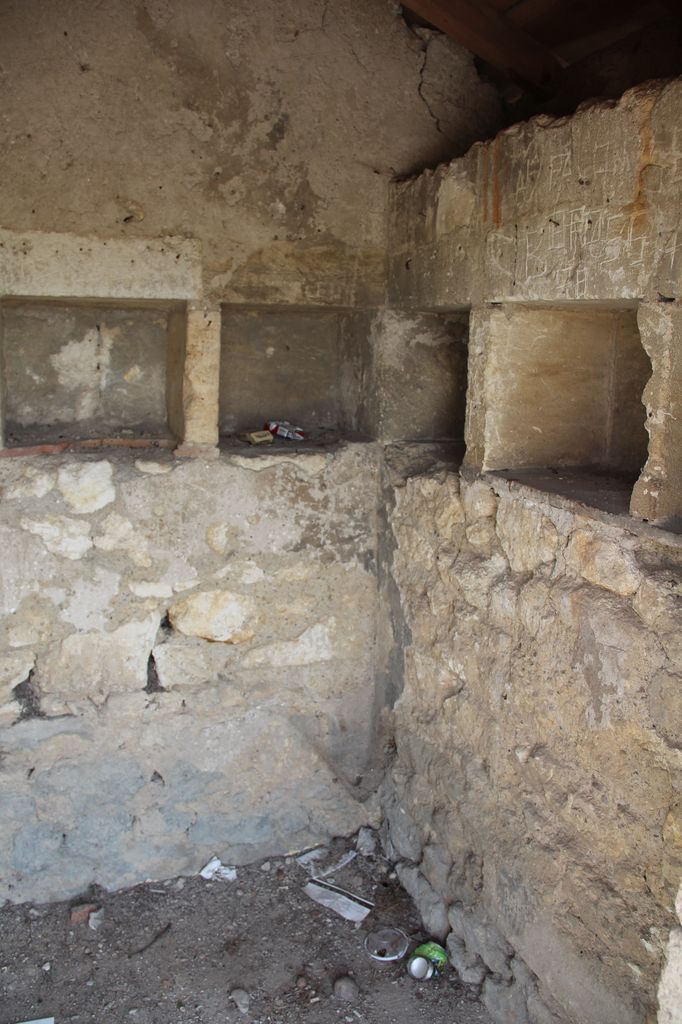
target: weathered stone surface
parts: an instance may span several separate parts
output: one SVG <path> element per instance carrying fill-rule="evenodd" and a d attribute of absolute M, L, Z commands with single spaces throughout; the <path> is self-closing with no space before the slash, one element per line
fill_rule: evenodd
<path fill-rule="evenodd" d="M 640 583 L 641 577 L 631 552 L 625 545 L 622 539 L 620 544 L 615 541 L 597 538 L 590 531 L 578 530 L 572 534 L 566 552 L 566 564 L 588 581 L 612 591 L 622 596 L 628 596 L 635 593 Z"/>
<path fill-rule="evenodd" d="M 671 746 L 682 750 L 682 674 L 674 674 L 663 669 L 655 675 L 651 682 L 648 695 L 648 702 L 653 724 L 656 730 Z"/>
<path fill-rule="evenodd" d="M 77 703 L 89 700 L 97 704 L 105 700 L 110 693 L 144 688 L 147 681 L 147 662 L 159 624 L 158 616 L 153 615 L 141 620 L 133 620 L 110 632 L 94 632 L 74 633 L 66 637 L 57 652 L 48 651 L 37 659 L 41 692 L 56 706 L 55 702 L 63 702 L 67 705 L 72 700 Z"/>
<path fill-rule="evenodd" d="M 0 204 L 0 223 L 6 227 L 0 283 L 3 294 L 164 299 L 262 304 L 381 305 L 384 294 L 387 184 L 391 178 L 459 152 L 497 126 L 501 109 L 495 90 L 479 78 L 471 54 L 439 37 L 416 38 L 393 8 L 382 3 L 359 6 L 346 0 L 332 11 L 320 0 L 255 6 L 239 0 L 233 11 L 237 34 L 216 22 L 210 2 L 198 0 L 191 59 L 178 68 L 176 42 L 187 34 L 182 5 L 153 5 L 141 15 L 127 0 L 115 0 L 104 25 L 90 13 L 59 17 L 52 11 L 40 23 L 40 44 L 51 57 L 42 95 L 34 97 L 35 72 L 25 30 L 34 8 L 15 2 L 6 11 L 0 61 L 13 82 L 4 102 L 8 138 L 23 138 L 22 154 L 12 152 L 7 180 L 26 181 L 26 189 L 12 189 Z M 61 144 L 72 153 L 90 153 L 88 176 L 60 164 L 45 191 L 43 155 Z M 72 56 L 63 49 L 64 30 L 85 40 L 88 70 L 74 79 Z M 356 98 L 373 88 L 376 102 L 358 118 Z M 158 162 L 159 140 L 168 133 L 173 141 L 167 162 Z M 144 65 L 147 89 L 141 98 L 135 71 Z M 60 135 L 48 96 L 59 97 Z M 240 136 L 239 158 L 235 161 L 232 140 Z M 104 40 L 116 37 L 122 44 L 112 49 Z M 24 129 L 30 118 L 33 130 L 29 139 Z M 132 134 L 129 113 L 137 110 Z M 125 195 L 113 182 L 125 181 Z"/>
<path fill-rule="evenodd" d="M 331 660 L 334 654 L 333 637 L 335 623 L 333 621 L 326 623 L 318 623 L 308 628 L 295 640 L 281 642 L 264 647 L 251 650 L 244 658 L 244 667 L 256 667 L 262 665 L 277 667 L 288 667 L 312 664 Z"/>
<path fill-rule="evenodd" d="M 500 505 L 497 516 L 497 533 L 503 550 L 514 572 L 529 572 L 538 569 L 541 565 L 552 562 L 556 556 L 558 537 L 556 527 L 540 509 L 504 500 Z"/>
<path fill-rule="evenodd" d="M 509 1024 L 528 1024 L 528 1013 L 526 999 L 520 986 L 506 984 L 488 976 L 483 983 L 482 1001 L 495 1020 L 505 1021 Z"/>
<path fill-rule="evenodd" d="M 53 516 L 46 520 L 38 521 L 23 519 L 21 523 L 22 528 L 41 538 L 45 545 L 46 549 L 52 553 L 71 560 L 79 560 L 94 546 L 90 534 L 91 528 L 89 523 L 62 516 Z"/>
<path fill-rule="evenodd" d="M 450 908 L 448 916 L 453 932 L 463 940 L 468 951 L 476 953 L 485 964 L 489 971 L 505 982 L 510 982 L 512 978 L 510 962 L 514 952 L 513 948 L 486 917 L 466 911 L 461 905 L 453 904 Z"/>
<path fill-rule="evenodd" d="M 434 890 L 419 871 L 415 865 L 400 863 L 396 868 L 398 876 L 405 889 L 412 897 L 420 913 L 425 930 L 436 940 L 444 941 L 450 929 L 445 901 Z"/>
<path fill-rule="evenodd" d="M 60 489 L 33 486 L 42 459 L 7 459 L 0 461 L 0 487 L 13 489 L 14 499 L 3 504 L 0 636 L 3 651 L 0 714 L 3 894 L 15 900 L 62 898 L 97 882 L 109 888 L 198 869 L 214 852 L 236 863 L 304 848 L 379 821 L 373 791 L 382 750 L 376 739 L 378 708 L 374 673 L 383 656 L 377 647 L 376 517 L 379 450 L 370 443 L 302 456 L 268 454 L 260 471 L 223 456 L 209 463 L 176 463 L 170 454 L 154 453 L 164 473 L 140 471 L 137 457 L 125 452 L 110 455 L 114 500 L 100 510 L 66 517 Z M 51 477 L 78 481 L 91 456 L 54 455 L 49 462 Z M 31 671 L 31 700 L 14 700 L 13 687 L 27 679 Z M 206 541 L 214 524 L 223 524 L 226 542 L 212 546 Z M 43 536 L 23 528 L 29 522 L 49 525 Z M 255 639 L 232 644 L 222 639 L 251 632 Z M 65 557 L 48 549 L 74 551 L 84 557 Z"/>
<path fill-rule="evenodd" d="M 25 681 L 28 677 L 35 664 L 35 657 L 31 651 L 17 651 L 0 656 L 0 706 L 4 705 L 12 699 L 12 692 L 15 686 Z"/>
<path fill-rule="evenodd" d="M 168 614 L 173 627 L 188 636 L 202 637 L 207 640 L 230 643 L 242 643 L 253 638 L 254 632 L 248 627 L 253 618 L 255 607 L 253 600 L 247 596 L 224 590 L 214 590 L 193 594 L 171 605 Z"/>
<path fill-rule="evenodd" d="M 682 927 L 674 927 L 671 932 L 667 943 L 665 964 L 661 976 L 658 989 L 658 1001 L 659 1005 L 658 1024 L 678 1024 L 682 1019 Z M 682 926 L 682 883 L 675 902 L 678 921 Z"/>
<path fill-rule="evenodd" d="M 57 485 L 70 509 L 77 514 L 88 514 L 96 511 L 111 503 L 115 498 L 115 491 L 112 481 L 112 465 L 106 461 L 98 461 L 75 466 L 64 466 L 58 471 Z"/>
<path fill-rule="evenodd" d="M 151 566 L 152 560 L 148 552 L 148 543 L 145 537 L 140 534 L 131 521 L 115 511 L 108 514 L 100 524 L 102 532 L 96 535 L 93 542 L 96 547 L 104 551 L 123 551 L 137 566 L 146 567 Z"/>
<path fill-rule="evenodd" d="M 464 984 L 478 988 L 482 985 L 488 973 L 488 969 L 479 956 L 475 953 L 468 950 L 464 942 L 453 932 L 447 938 L 447 946 L 450 962 L 457 972 L 458 976 Z"/>
<path fill-rule="evenodd" d="M 501 1021 L 636 1024 L 655 1011 L 655 993 L 663 957 L 662 943 L 641 937 L 669 934 L 670 906 L 682 872 L 679 811 L 676 798 L 679 756 L 677 730 L 680 651 L 673 638 L 682 631 L 682 559 L 675 537 L 619 530 L 614 523 L 554 504 L 538 491 L 534 497 L 490 476 L 474 484 L 462 480 L 457 524 L 443 534 L 436 524 L 442 507 L 437 491 L 452 496 L 457 484 L 431 466 L 426 472 L 405 467 L 405 483 L 398 482 L 391 522 L 396 543 L 393 567 L 408 632 L 404 659 L 405 687 L 395 710 L 397 756 L 385 797 L 389 849 L 412 862 L 449 907 L 451 960 L 467 984 L 483 985 L 489 1010 Z M 488 550 L 468 528 L 487 520 L 496 528 Z"/>

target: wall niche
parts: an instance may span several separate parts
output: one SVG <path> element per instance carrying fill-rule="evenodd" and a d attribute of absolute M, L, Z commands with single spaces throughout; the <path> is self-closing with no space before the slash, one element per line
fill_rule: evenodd
<path fill-rule="evenodd" d="M 541 487 L 570 495 L 610 511 L 627 512 L 632 489 L 647 459 L 648 439 L 642 393 L 653 369 L 638 332 L 636 307 L 585 306 L 573 307 L 507 305 L 493 314 L 490 321 L 489 351 L 486 363 L 485 469 L 501 471 Z"/>
<path fill-rule="evenodd" d="M 5 443 L 9 448 L 71 440 L 114 437 L 170 438 L 169 407 L 178 404 L 172 392 L 180 389 L 181 360 L 173 358 L 173 345 L 168 343 L 173 310 L 168 304 L 84 301 L 7 300 L 2 303 L 2 350 L 4 369 Z"/>

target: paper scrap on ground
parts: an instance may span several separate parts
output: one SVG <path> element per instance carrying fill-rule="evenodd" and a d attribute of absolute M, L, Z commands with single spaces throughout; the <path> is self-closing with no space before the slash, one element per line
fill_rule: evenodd
<path fill-rule="evenodd" d="M 49 1018 L 42 1018 L 38 1020 L 19 1022 L 19 1024 L 55 1024 L 54 1016 Z"/>
<path fill-rule="evenodd" d="M 204 867 L 200 872 L 201 877 L 207 880 L 235 881 L 237 877 L 237 873 L 236 868 L 223 865 L 221 861 L 218 857 L 213 857 Z"/>
<path fill-rule="evenodd" d="M 323 881 L 311 881 L 304 886 L 303 891 L 312 899 L 319 904 L 333 910 L 348 921 L 359 922 L 364 920 L 373 908 L 374 904 L 358 896 Z"/>

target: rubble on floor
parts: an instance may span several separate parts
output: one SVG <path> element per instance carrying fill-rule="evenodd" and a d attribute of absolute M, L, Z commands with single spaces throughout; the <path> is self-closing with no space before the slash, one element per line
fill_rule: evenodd
<path fill-rule="evenodd" d="M 364 832 L 354 858 L 345 857 L 354 847 L 354 840 L 336 840 L 306 864 L 288 856 L 237 869 L 237 878 L 228 883 L 195 877 L 148 883 L 112 894 L 98 889 L 71 901 L 41 905 L 5 905 L 0 914 L 0 1024 L 13 1024 L 48 1014 L 58 1023 L 101 1024 L 102 1019 L 139 1024 L 227 1024 L 243 1020 L 259 1024 L 357 1024 L 490 1024 L 488 1014 L 459 980 L 453 968 L 421 984 L 407 975 L 405 958 L 396 962 L 378 962 L 365 951 L 365 936 L 381 924 L 404 930 L 412 950 L 427 937 L 413 903 L 400 885 L 391 865 Z M 365 922 L 353 923 L 308 898 L 302 889 L 310 879 L 341 863 L 341 867 L 326 875 L 326 879 L 376 905 Z M 98 931 L 87 926 L 94 912 L 102 915 Z"/>

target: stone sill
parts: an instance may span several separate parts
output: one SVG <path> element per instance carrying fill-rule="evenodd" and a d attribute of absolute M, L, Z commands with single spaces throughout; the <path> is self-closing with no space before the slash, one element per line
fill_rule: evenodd
<path fill-rule="evenodd" d="M 44 443 L 0 449 L 0 459 L 31 457 L 39 455 L 50 455 L 71 452 L 75 453 L 97 451 L 104 448 L 129 449 L 151 449 L 172 450 L 177 446 L 177 440 L 169 438 L 133 438 L 113 437 L 111 438 L 97 438 L 65 440 L 52 443 Z"/>
<path fill-rule="evenodd" d="M 547 507 L 564 510 L 574 515 L 584 517 L 611 527 L 615 527 L 634 536 L 648 540 L 677 552 L 682 552 L 682 523 L 676 522 L 658 525 L 635 518 L 624 512 L 608 511 L 587 503 L 581 499 L 546 489 L 540 482 L 548 479 L 546 471 L 535 483 L 518 478 L 525 474 L 521 471 L 489 471 L 478 474 L 470 470 L 463 470 L 462 475 L 465 480 L 482 479 L 491 485 L 497 494 L 520 495 L 538 507 Z"/>

